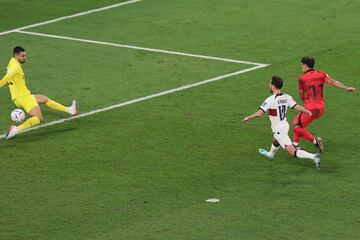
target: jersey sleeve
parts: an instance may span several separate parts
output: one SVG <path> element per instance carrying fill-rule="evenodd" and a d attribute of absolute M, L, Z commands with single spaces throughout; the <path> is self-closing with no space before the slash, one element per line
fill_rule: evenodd
<path fill-rule="evenodd" d="M 271 102 L 270 98 L 268 98 L 261 104 L 262 105 L 258 108 L 264 112 L 268 111 L 269 107 L 270 109 Z"/>
<path fill-rule="evenodd" d="M 16 69 L 12 69 L 8 68 L 7 71 L 6 75 L 4 76 L 0 82 L 0 88 L 4 86 L 7 83 L 13 79 L 13 77 L 16 73 Z"/>
<path fill-rule="evenodd" d="M 330 81 L 332 79 L 327 73 L 323 72 L 323 82 L 327 82 L 326 83 Z"/>
<path fill-rule="evenodd" d="M 305 88 L 303 80 L 300 78 L 298 80 L 298 89 L 300 98 L 303 100 L 305 99 Z"/>
<path fill-rule="evenodd" d="M 287 99 L 288 107 L 293 108 L 297 105 L 297 103 L 293 98 L 292 96 L 288 95 L 287 94 Z"/>

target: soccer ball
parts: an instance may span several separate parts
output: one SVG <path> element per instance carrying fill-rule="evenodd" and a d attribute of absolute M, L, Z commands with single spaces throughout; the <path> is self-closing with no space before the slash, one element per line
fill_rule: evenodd
<path fill-rule="evenodd" d="M 16 109 L 11 112 L 11 117 L 12 121 L 17 122 L 15 123 L 19 123 L 22 122 L 25 118 L 25 114 L 23 110 L 21 109 Z"/>

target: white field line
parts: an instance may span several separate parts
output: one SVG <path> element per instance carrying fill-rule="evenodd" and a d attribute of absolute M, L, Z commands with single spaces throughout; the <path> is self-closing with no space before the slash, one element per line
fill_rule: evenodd
<path fill-rule="evenodd" d="M 97 41 L 93 40 L 84 39 L 62 36 L 39 33 L 33 32 L 23 31 L 20 29 L 16 29 L 11 32 L 15 32 L 24 34 L 40 36 L 44 37 L 75 41 L 101 45 L 105 45 L 114 47 L 125 48 L 153 52 L 191 57 L 229 62 L 241 64 L 256 65 L 249 68 L 226 74 L 218 76 L 213 78 L 190 84 L 146 96 L 113 105 L 103 108 L 80 114 L 74 117 L 65 118 L 51 122 L 47 123 L 28 129 L 23 132 L 26 132 L 62 123 L 68 121 L 88 116 L 107 111 L 150 99 L 166 95 L 187 89 L 195 87 L 212 82 L 221 80 L 227 78 L 245 73 L 269 66 L 268 64 L 258 63 L 225 58 L 222 58 L 209 56 L 194 54 L 179 52 L 157 49 L 134 46 L 114 43 Z M 5 138 L 5 134 L 0 135 L 0 139 Z M 134 0 L 129 2 L 135 2 Z"/>
<path fill-rule="evenodd" d="M 189 57 L 207 59 L 235 63 L 252 65 L 261 66 L 267 66 L 267 64 L 258 63 L 252 62 L 233 59 L 215 57 L 188 53 L 172 51 L 158 49 L 142 47 L 137 46 L 120 44 L 93 40 L 77 38 L 64 36 L 55 35 L 40 33 L 17 30 L 13 32 L 19 33 L 38 36 L 50 38 L 60 39 L 67 40 L 82 42 L 93 44 L 103 45 L 121 48 L 125 48 L 144 51 L 154 52 L 168 54 L 184 56 Z"/>
<path fill-rule="evenodd" d="M 185 85 L 179 87 L 146 96 L 131 100 L 113 105 L 103 108 L 94 110 L 89 112 L 83 113 L 73 117 L 65 118 L 51 122 L 47 123 L 28 129 L 23 132 L 26 132 L 46 127 L 62 123 L 68 121 L 84 117 L 111 110 L 129 105 L 140 102 L 170 94 L 191 88 L 199 86 L 205 84 L 217 81 L 234 76 L 242 74 L 262 68 L 269 66 L 264 64 L 262 65 L 254 66 L 249 68 L 230 73 L 219 76 L 209 79 L 194 83 Z M 5 134 L 0 135 L 0 139 L 5 138 Z"/>
<path fill-rule="evenodd" d="M 23 30 L 40 26 L 45 25 L 52 23 L 61 21 L 85 15 L 110 9 L 115 8 L 134 3 L 142 1 L 143 0 L 132 0 L 124 2 L 123 2 L 107 6 L 99 8 L 81 12 L 76 14 L 65 16 L 46 21 L 41 22 L 34 24 L 29 25 L 14 29 L 2 32 L 0 32 L 0 36 L 3 35 L 5 35 L 14 32 L 14 31 Z"/>

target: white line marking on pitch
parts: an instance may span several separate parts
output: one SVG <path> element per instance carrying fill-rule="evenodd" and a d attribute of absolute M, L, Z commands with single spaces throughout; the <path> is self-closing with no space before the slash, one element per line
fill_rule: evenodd
<path fill-rule="evenodd" d="M 13 32 L 19 33 L 38 36 L 50 38 L 60 39 L 74 41 L 83 42 L 93 44 L 103 45 L 115 47 L 132 49 L 144 51 L 163 53 L 168 54 L 184 56 L 198 58 L 214 60 L 235 63 L 253 65 L 260 66 L 264 66 L 268 64 L 266 64 L 258 63 L 233 59 L 215 57 L 196 54 L 172 51 L 158 49 L 142 47 L 130 45 L 120 44 L 108 42 L 99 41 L 86 39 L 77 38 L 64 36 L 55 35 L 33 32 L 17 30 Z"/>
<path fill-rule="evenodd" d="M 157 93 L 142 97 L 113 105 L 103 108 L 80 114 L 74 117 L 70 117 L 39 125 L 33 128 L 28 129 L 23 132 L 26 132 L 46 127 L 62 123 L 68 121 L 88 116 L 118 108 L 144 101 L 162 96 L 181 91 L 187 89 L 199 86 L 205 84 L 217 81 L 234 76 L 238 75 L 258 69 L 263 68 L 269 65 L 259 65 L 253 67 L 234 72 L 226 74 L 209 79 L 194 83 L 181 86 L 182 87 L 175 88 Z M 5 134 L 0 135 L 0 139 L 5 138 Z"/>
<path fill-rule="evenodd" d="M 107 111 L 154 98 L 166 95 L 212 82 L 220 80 L 269 66 L 268 64 L 257 63 L 253 62 L 224 58 L 215 57 L 202 55 L 179 52 L 157 49 L 149 48 L 106 42 L 62 36 L 39 33 L 34 32 L 22 31 L 22 30 L 47 24 L 92 13 L 102 11 L 108 9 L 113 8 L 132 3 L 138 2 L 143 0 L 133 0 L 130 1 L 112 5 L 105 7 L 84 12 L 51 20 L 23 27 L 0 33 L 0 35 L 3 35 L 14 32 L 31 35 L 34 35 L 53 38 L 76 41 L 109 46 L 125 48 L 154 52 L 176 55 L 198 58 L 208 59 L 242 64 L 255 65 L 254 67 L 249 68 L 226 74 L 192 84 L 188 84 L 180 87 L 168 90 L 142 97 L 132 100 L 120 103 L 103 108 L 80 114 L 78 116 L 66 118 L 43 124 L 26 130 L 26 132 L 62 123 L 68 121 L 88 116 Z M 0 135 L 0 139 L 6 138 L 4 134 Z"/>
<path fill-rule="evenodd" d="M 134 3 L 142 1 L 143 0 L 130 0 L 132 1 L 128 1 L 115 4 L 99 8 L 81 12 L 79 13 L 61 17 L 46 21 L 41 22 L 34 24 L 29 25 L 14 29 L 2 32 L 0 32 L 0 36 L 3 35 L 5 35 L 14 32 L 14 31 L 23 30 L 40 26 L 69 19 L 85 15 L 102 11 L 110 9 L 115 8 Z"/>

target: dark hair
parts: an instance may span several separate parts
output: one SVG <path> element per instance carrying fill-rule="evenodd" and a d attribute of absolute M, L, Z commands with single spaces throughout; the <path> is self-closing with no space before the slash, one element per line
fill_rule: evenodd
<path fill-rule="evenodd" d="M 278 76 L 272 76 L 271 84 L 275 87 L 280 90 L 282 88 L 283 84 L 283 80 Z"/>
<path fill-rule="evenodd" d="M 13 50 L 13 54 L 16 55 L 20 53 L 21 52 L 25 52 L 25 49 L 24 48 L 20 46 L 16 46 Z"/>
<path fill-rule="evenodd" d="M 310 68 L 314 68 L 315 63 L 315 59 L 313 57 L 307 56 L 305 58 L 304 56 L 301 60 L 301 63 L 306 65 Z"/>

